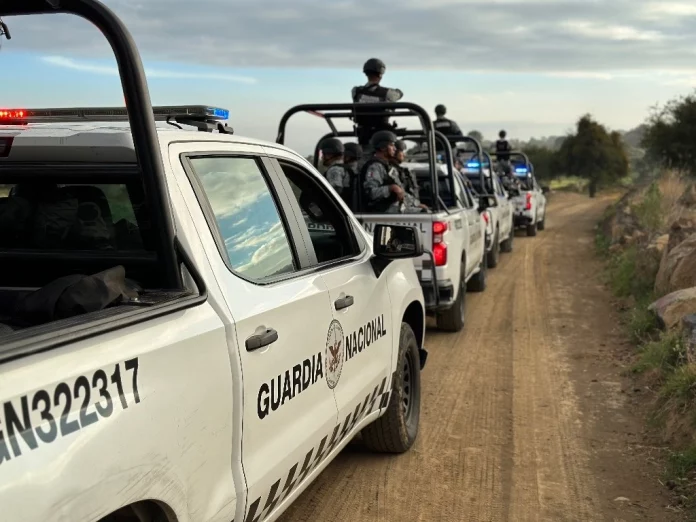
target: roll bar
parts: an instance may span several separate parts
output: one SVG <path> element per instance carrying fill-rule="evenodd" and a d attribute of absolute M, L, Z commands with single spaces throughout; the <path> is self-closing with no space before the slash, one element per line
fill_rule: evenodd
<path fill-rule="evenodd" d="M 371 115 L 386 116 L 391 118 L 418 117 L 421 125 L 420 131 L 394 127 L 390 130 L 399 137 L 411 139 L 419 137 L 428 144 L 428 164 L 432 176 L 433 200 L 443 206 L 443 210 L 447 210 L 440 200 L 437 180 L 436 167 L 437 169 L 435 146 L 436 134 L 431 119 L 426 110 L 416 104 L 408 102 L 382 102 L 369 104 L 347 103 L 306 104 L 294 106 L 287 111 L 280 120 L 276 142 L 283 145 L 285 141 L 287 123 L 292 116 L 302 112 L 311 114 L 325 120 L 331 131 L 320 140 L 315 148 L 315 167 L 320 142 L 329 137 L 357 137 L 357 129 L 354 124 L 353 131 L 338 131 L 334 123 L 335 119 L 351 120 L 364 109 L 369 108 Z M 451 160 L 451 149 L 446 142 Z M 450 171 L 451 182 L 454 183 L 452 176 Z"/>
<path fill-rule="evenodd" d="M 177 261 L 173 223 L 169 209 L 169 201 L 164 170 L 149 91 L 141 58 L 131 34 L 114 12 L 98 0 L 62 0 L 58 1 L 38 0 L 7 0 L 0 3 L 0 17 L 22 15 L 55 14 L 72 14 L 83 18 L 95 25 L 109 42 L 116 58 L 131 130 L 137 162 L 142 172 L 147 198 L 152 210 L 151 216 L 158 256 L 168 287 L 178 290 L 184 286 Z"/>

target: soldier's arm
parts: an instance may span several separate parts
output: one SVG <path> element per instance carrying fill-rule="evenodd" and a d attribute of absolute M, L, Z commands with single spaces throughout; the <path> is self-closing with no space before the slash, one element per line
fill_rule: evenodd
<path fill-rule="evenodd" d="M 387 199 L 390 194 L 389 186 L 384 186 L 383 183 L 384 175 L 378 165 L 377 163 L 368 168 L 363 186 L 368 195 L 371 200 Z"/>
<path fill-rule="evenodd" d="M 396 102 L 400 100 L 403 96 L 403 92 L 399 89 L 394 89 L 388 88 L 386 97 L 388 102 Z"/>
<path fill-rule="evenodd" d="M 332 167 L 327 170 L 326 175 L 327 180 L 338 194 L 341 194 L 343 187 L 343 182 L 342 178 L 343 170 L 336 167 Z"/>
<path fill-rule="evenodd" d="M 464 136 L 460 128 L 456 122 L 452 121 L 452 135 Z"/>

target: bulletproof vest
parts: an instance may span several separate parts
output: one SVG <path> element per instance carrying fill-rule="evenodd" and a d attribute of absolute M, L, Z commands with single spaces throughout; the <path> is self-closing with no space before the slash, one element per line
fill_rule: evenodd
<path fill-rule="evenodd" d="M 452 120 L 445 118 L 437 118 L 433 123 L 435 130 L 440 132 L 447 136 L 451 135 L 453 132 Z"/>
<path fill-rule="evenodd" d="M 353 212 L 357 207 L 357 199 L 355 193 L 355 186 L 354 173 L 352 169 L 348 167 L 344 164 L 335 164 L 331 167 L 340 167 L 348 174 L 349 178 L 349 187 L 344 187 L 340 195 L 341 197 Z M 324 175 L 326 178 L 326 171 Z"/>
<path fill-rule="evenodd" d="M 391 167 L 389 163 L 377 157 L 373 157 L 364 164 L 361 171 L 360 176 L 362 191 L 362 195 L 363 205 L 367 211 L 377 212 L 381 213 L 386 211 L 397 199 L 396 195 L 392 192 L 388 198 L 377 201 L 371 201 L 368 192 L 364 189 L 364 185 L 369 167 L 375 163 L 379 163 L 382 164 L 388 174 Z M 382 181 L 382 186 L 389 186 L 395 182 L 387 175 Z"/>
<path fill-rule="evenodd" d="M 498 160 L 509 161 L 510 157 L 509 151 L 510 147 L 508 141 L 504 139 L 500 139 L 496 141 L 496 151 Z"/>
<path fill-rule="evenodd" d="M 374 84 L 370 85 L 356 87 L 356 91 L 352 102 L 362 105 L 356 111 L 354 120 L 358 128 L 358 140 L 361 145 L 367 145 L 371 137 L 376 131 L 383 130 L 391 130 L 392 128 L 389 124 L 389 116 L 385 114 L 382 109 L 373 109 L 368 106 L 372 103 L 382 103 L 387 101 L 387 97 L 388 89 L 379 85 Z"/>

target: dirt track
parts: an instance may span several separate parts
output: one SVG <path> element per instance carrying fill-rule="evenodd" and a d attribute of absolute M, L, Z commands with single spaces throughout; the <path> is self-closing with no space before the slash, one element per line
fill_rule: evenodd
<path fill-rule="evenodd" d="M 660 473 L 651 456 L 655 453 L 641 435 L 643 422 L 633 405 L 634 388 L 621 377 L 617 355 L 629 350 L 608 293 L 599 282 L 599 265 L 594 255 L 593 228 L 609 201 L 605 198 L 591 200 L 581 195 L 558 193 L 550 199 L 547 229 L 532 239 L 518 233 L 512 254 L 503 254 L 498 268 L 489 271 L 488 288 L 483 294 L 468 294 L 466 326 L 460 334 L 428 333 L 426 341 L 430 356 L 424 371 L 420 433 L 415 448 L 407 454 L 398 457 L 369 454 L 356 444 L 346 449 L 282 517 L 281 521 L 429 521 L 585 521 L 678 520 L 657 480 Z"/>

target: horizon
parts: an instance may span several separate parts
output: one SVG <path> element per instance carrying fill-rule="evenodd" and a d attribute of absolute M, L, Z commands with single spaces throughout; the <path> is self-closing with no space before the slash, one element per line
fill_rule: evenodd
<path fill-rule="evenodd" d="M 372 3 L 374 13 L 391 12 L 380 30 L 359 8 L 363 2 L 346 0 L 332 4 L 303 0 L 291 7 L 276 0 L 258 6 L 248 0 L 236 0 L 225 3 L 201 0 L 195 10 L 186 3 L 152 0 L 146 6 L 127 0 L 105 1 L 125 21 L 140 48 L 154 105 L 209 104 L 230 110 L 230 124 L 239 134 L 274 142 L 281 115 L 294 104 L 350 102 L 350 89 L 365 82 L 361 69 L 366 58 L 378 56 L 388 65 L 382 85 L 403 89 L 405 101 L 417 102 L 432 114 L 435 104 L 444 103 L 465 134 L 475 129 L 491 140 L 503 127 L 512 140 L 566 135 L 585 112 L 612 130 L 629 131 L 644 123 L 652 108 L 693 90 L 696 80 L 690 49 L 696 41 L 689 26 L 696 21 L 696 7 L 684 2 L 633 1 L 629 14 L 620 10 L 628 2 L 528 0 L 485 2 L 465 0 L 438 0 L 426 9 L 408 0 L 393 14 L 382 0 Z M 14 81 L 5 88 L 3 107 L 123 106 L 123 97 L 114 59 L 103 36 L 85 21 L 64 15 L 4 18 L 14 36 L 0 50 L 4 71 L 12 71 Z M 317 140 L 326 132 L 326 125 L 315 117 L 295 116 L 289 125 L 286 144 L 306 156 L 311 153 Z M 456 18 L 467 29 L 452 34 L 452 44 L 442 39 L 442 28 L 458 27 L 450 18 Z M 338 37 L 323 21 L 340 16 L 344 29 Z M 621 13 L 622 25 L 606 22 Z M 183 28 L 184 35 L 172 34 L 171 27 Z M 60 22 L 61 31 L 56 33 L 53 23 Z"/>

